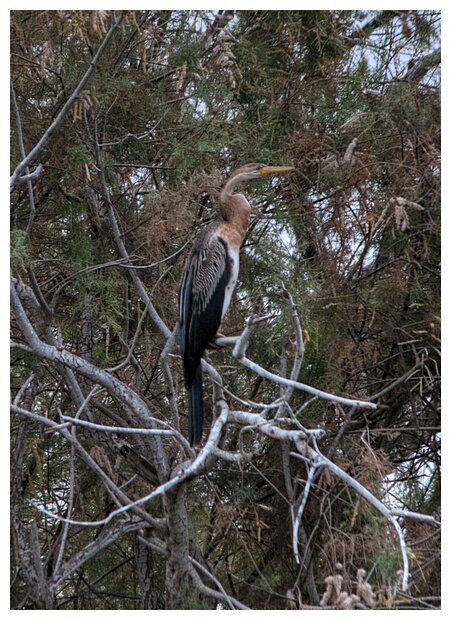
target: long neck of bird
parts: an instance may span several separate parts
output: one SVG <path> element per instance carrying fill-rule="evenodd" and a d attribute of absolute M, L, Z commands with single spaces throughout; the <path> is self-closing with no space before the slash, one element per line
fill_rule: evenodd
<path fill-rule="evenodd" d="M 241 194 L 234 194 L 233 191 L 237 184 L 242 180 L 238 177 L 242 175 L 237 175 L 226 183 L 220 193 L 220 211 L 224 220 L 234 227 L 243 239 L 250 224 L 250 216 L 251 208 L 245 196 Z"/>

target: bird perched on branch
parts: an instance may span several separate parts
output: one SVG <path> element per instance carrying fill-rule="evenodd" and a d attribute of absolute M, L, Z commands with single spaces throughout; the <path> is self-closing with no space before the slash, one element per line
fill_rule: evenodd
<path fill-rule="evenodd" d="M 220 219 L 206 227 L 198 236 L 185 264 L 179 294 L 180 346 L 184 373 L 185 385 L 189 395 L 189 409 L 188 420 L 189 440 L 191 445 L 198 444 L 202 438 L 203 416 L 203 395 L 201 361 L 202 356 L 207 347 L 213 344 L 222 320 L 228 308 L 237 280 L 239 268 L 239 251 L 246 234 L 250 221 L 250 206 L 244 195 L 234 192 L 237 185 L 243 182 L 293 170 L 293 167 L 273 167 L 262 164 L 251 163 L 241 167 L 232 174 L 221 190 L 219 200 Z"/>

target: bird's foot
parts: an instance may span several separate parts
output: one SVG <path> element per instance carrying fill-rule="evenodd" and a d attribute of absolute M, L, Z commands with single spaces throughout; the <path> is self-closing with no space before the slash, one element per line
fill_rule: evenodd
<path fill-rule="evenodd" d="M 219 332 L 217 333 L 216 333 L 212 341 L 208 344 L 208 348 L 215 349 L 219 349 L 223 347 L 225 345 L 218 344 L 216 343 L 216 339 L 223 338 L 225 338 L 225 336 Z"/>

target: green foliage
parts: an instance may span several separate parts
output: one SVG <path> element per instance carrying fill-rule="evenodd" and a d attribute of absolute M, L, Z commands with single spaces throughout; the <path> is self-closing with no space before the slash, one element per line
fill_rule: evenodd
<path fill-rule="evenodd" d="M 212 610 L 212 604 L 206 599 L 199 594 L 197 590 L 193 590 L 186 599 L 182 609 L 187 610 Z"/>
<path fill-rule="evenodd" d="M 19 271 L 29 266 L 30 260 L 27 236 L 25 231 L 17 229 L 12 229 L 11 234 L 10 263 L 11 267 L 14 271 Z"/>
<path fill-rule="evenodd" d="M 398 580 L 398 572 L 402 567 L 402 557 L 399 549 L 394 550 L 394 549 L 383 545 L 379 553 L 375 563 L 375 575 L 378 582 L 384 584 L 395 584 Z"/>

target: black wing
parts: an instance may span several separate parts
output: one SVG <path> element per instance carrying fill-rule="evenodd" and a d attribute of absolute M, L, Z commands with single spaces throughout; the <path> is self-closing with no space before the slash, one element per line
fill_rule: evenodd
<path fill-rule="evenodd" d="M 180 327 L 180 342 L 185 378 L 186 387 L 190 389 L 200 359 L 208 345 L 212 340 L 220 327 L 226 287 L 230 273 L 225 243 L 215 233 L 215 228 L 207 228 L 195 243 L 186 263 L 179 293 Z"/>

